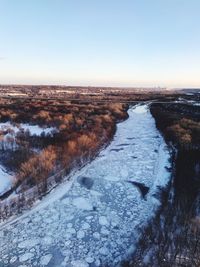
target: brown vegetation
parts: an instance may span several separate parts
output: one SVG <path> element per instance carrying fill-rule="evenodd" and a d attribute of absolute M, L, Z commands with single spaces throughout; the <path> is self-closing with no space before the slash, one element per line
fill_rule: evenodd
<path fill-rule="evenodd" d="M 200 107 L 196 106 L 192 106 L 185 104 L 152 104 L 151 109 L 152 115 L 155 117 L 157 126 L 163 133 L 167 140 L 173 142 L 173 144 L 178 146 L 183 149 L 200 148 Z"/>
<path fill-rule="evenodd" d="M 97 104 L 95 103 L 87 105 L 82 103 L 72 104 L 71 102 L 62 100 L 47 100 L 27 99 L 22 101 L 18 99 L 6 100 L 1 98 L 0 103 L 0 122 L 9 122 L 14 125 L 18 125 L 21 123 L 26 123 L 43 127 L 53 127 L 56 129 L 49 135 L 42 134 L 39 136 L 33 135 L 28 131 L 19 130 L 17 134 L 13 133 L 11 129 L 7 128 L 0 132 L 0 149 L 5 151 L 0 157 L 0 162 L 8 169 L 16 172 L 18 182 L 23 190 L 35 185 L 43 183 L 43 189 L 45 189 L 45 182 L 48 177 L 53 174 L 64 168 L 69 170 L 74 163 L 80 163 L 83 158 L 88 159 L 94 156 L 103 145 L 107 144 L 115 132 L 116 122 L 126 119 L 128 115 L 126 111 L 128 106 L 120 103 L 108 104 Z M 5 141 L 3 137 L 7 136 Z"/>

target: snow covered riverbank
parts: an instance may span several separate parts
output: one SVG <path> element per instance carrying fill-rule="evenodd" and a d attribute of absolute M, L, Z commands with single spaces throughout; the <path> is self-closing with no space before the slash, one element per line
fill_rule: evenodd
<path fill-rule="evenodd" d="M 169 153 L 163 139 L 155 127 L 155 123 L 146 105 L 129 109 L 129 119 L 119 124 L 113 141 L 96 159 L 85 167 L 81 171 L 76 173 L 70 187 L 64 184 L 60 185 L 55 191 L 50 194 L 34 209 L 16 221 L 4 226 L 0 231 L 0 266 L 37 266 L 69 266 L 73 267 L 100 266 L 105 262 L 110 266 L 116 266 L 136 244 L 139 236 L 139 228 L 153 216 L 160 203 L 155 194 L 158 186 L 166 186 L 170 176 L 165 167 L 169 167 Z M 141 190 L 144 186 L 148 189 L 143 197 Z M 131 182 L 139 183 L 139 187 L 134 186 Z"/>

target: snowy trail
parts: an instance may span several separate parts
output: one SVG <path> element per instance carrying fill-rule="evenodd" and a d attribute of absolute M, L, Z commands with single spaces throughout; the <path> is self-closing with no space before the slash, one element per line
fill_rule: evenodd
<path fill-rule="evenodd" d="M 155 126 L 155 122 L 150 113 L 147 106 L 145 105 L 129 109 L 129 119 L 119 124 L 113 141 L 96 159 L 75 175 L 70 187 L 66 184 L 61 185 L 44 199 L 40 205 L 17 220 L 0 229 L 0 266 L 50 266 L 87 267 L 100 266 L 106 263 L 110 266 L 115 266 L 134 248 L 139 236 L 139 228 L 151 218 L 160 203 L 155 194 L 158 186 L 165 186 L 170 176 L 165 167 L 170 165 L 169 160 L 170 156 L 165 143 Z M 143 183 L 149 190 L 145 198 L 142 197 L 138 188 L 127 181 Z"/>

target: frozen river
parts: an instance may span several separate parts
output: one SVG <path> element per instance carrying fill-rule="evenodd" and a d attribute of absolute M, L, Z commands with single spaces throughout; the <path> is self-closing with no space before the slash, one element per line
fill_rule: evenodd
<path fill-rule="evenodd" d="M 150 113 L 147 106 L 144 105 L 129 109 L 129 118 L 124 122 L 118 124 L 117 131 L 111 144 L 93 161 L 75 174 L 72 181 L 60 185 L 29 212 L 11 223 L 5 225 L 0 228 L 0 266 L 35 266 L 76 267 L 101 266 L 106 263 L 110 266 L 115 266 L 133 250 L 139 237 L 139 228 L 151 218 L 160 203 L 155 194 L 160 186 L 164 187 L 171 176 L 165 168 L 170 166 L 169 160 L 170 156 L 164 140 L 156 129 L 155 122 Z"/>

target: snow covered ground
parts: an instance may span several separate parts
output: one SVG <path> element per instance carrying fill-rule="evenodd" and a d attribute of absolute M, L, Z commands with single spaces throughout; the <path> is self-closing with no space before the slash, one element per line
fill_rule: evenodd
<path fill-rule="evenodd" d="M 49 127 L 43 128 L 37 125 L 31 125 L 23 123 L 18 124 L 14 125 L 9 122 L 4 122 L 6 123 L 0 123 L 0 130 L 2 130 L 11 129 L 14 134 L 18 134 L 16 133 L 19 132 L 20 129 L 24 129 L 22 130 L 27 131 L 27 129 L 30 133 L 30 135 L 35 135 L 40 136 L 43 132 L 46 135 L 51 135 L 53 131 L 54 131 L 58 130 L 54 127 Z"/>
<path fill-rule="evenodd" d="M 129 109 L 129 119 L 119 124 L 113 141 L 95 160 L 76 173 L 73 177 L 73 181 L 62 184 L 51 193 L 36 207 L 11 223 L 0 227 L 0 266 L 47 266 L 90 267 L 101 266 L 106 263 L 110 266 L 116 266 L 135 246 L 139 236 L 140 229 L 152 216 L 160 203 L 156 196 L 157 187 L 166 185 L 170 177 L 165 167 L 170 166 L 169 160 L 170 156 L 165 143 L 155 126 L 155 122 L 146 105 Z M 147 195 L 143 198 L 139 188 L 130 183 L 131 181 L 142 183 L 149 189 Z"/>
<path fill-rule="evenodd" d="M 23 124 L 23 123 L 16 125 L 14 125 L 9 122 L 3 122 L 5 123 L 0 123 L 0 131 L 2 131 L 6 133 L 0 141 L 0 145 L 6 149 L 11 149 L 9 148 L 15 149 L 17 146 L 15 141 L 15 137 L 18 132 L 22 129 L 25 131 L 29 131 L 29 132 L 31 136 L 35 135 L 39 136 L 43 133 L 46 135 L 52 135 L 53 132 L 58 130 L 57 129 L 53 127 L 45 128 L 41 128 L 40 126 L 36 125 Z M 14 180 L 14 176 L 10 175 L 4 170 L 2 166 L 0 166 L 0 195 L 1 195 L 10 189 Z"/>
<path fill-rule="evenodd" d="M 43 134 L 46 136 L 53 136 L 53 133 L 58 132 L 58 129 L 55 127 L 49 127 L 43 128 L 38 125 L 32 125 L 23 123 L 17 124 L 12 124 L 12 123 L 8 121 L 9 122 L 1 122 L 0 125 L 0 132 L 3 132 L 3 136 L 1 136 L 0 145 L 2 147 L 6 150 L 6 149 L 10 149 L 14 150 L 17 149 L 18 145 L 16 143 L 16 136 L 22 129 L 24 132 L 28 132 L 30 136 L 40 136 Z"/>

